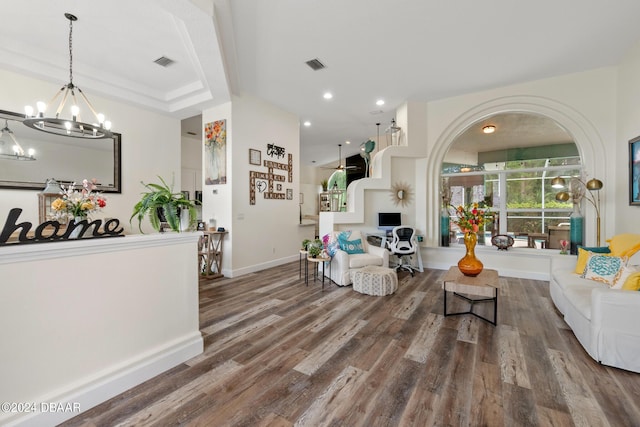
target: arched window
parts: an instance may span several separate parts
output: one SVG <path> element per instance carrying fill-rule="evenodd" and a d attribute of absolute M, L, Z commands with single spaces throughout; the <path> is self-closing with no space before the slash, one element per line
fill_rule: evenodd
<path fill-rule="evenodd" d="M 571 201 L 564 202 L 556 200 L 555 195 L 558 190 L 551 187 L 552 178 L 557 177 L 582 176 L 582 165 L 578 149 L 570 134 L 553 120 L 540 115 L 514 112 L 494 115 L 472 125 L 457 137 L 449 149 L 441 166 L 442 192 L 443 204 L 451 206 L 468 205 L 472 203 L 485 204 L 495 215 L 495 220 L 487 223 L 484 230 L 478 233 L 480 243 L 491 246 L 491 235 L 506 234 L 514 237 L 515 246 L 559 248 L 559 241 L 569 233 L 567 225 L 573 207 Z M 462 234 L 453 223 L 449 222 L 449 239 L 453 244 L 461 242 Z M 550 239 L 550 230 L 560 230 Z M 448 230 L 442 230 L 445 237 Z M 446 215 L 446 205 L 442 215 Z M 445 219 L 442 226 L 448 225 Z"/>

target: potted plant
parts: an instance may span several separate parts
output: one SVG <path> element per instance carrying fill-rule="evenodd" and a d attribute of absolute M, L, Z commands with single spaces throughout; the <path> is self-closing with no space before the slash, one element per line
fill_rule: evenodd
<path fill-rule="evenodd" d="M 304 239 L 302 242 L 302 248 L 301 248 L 303 251 L 306 250 L 310 242 L 311 244 L 311 240 L 307 239 Z"/>
<path fill-rule="evenodd" d="M 142 197 L 134 207 L 130 222 L 136 217 L 138 219 L 140 232 L 142 232 L 141 223 L 145 216 L 148 216 L 152 226 L 156 231 L 160 231 L 162 219 L 165 219 L 171 229 L 176 232 L 185 231 L 181 230 L 180 219 L 182 212 L 188 211 L 188 229 L 192 228 L 195 224 L 197 219 L 197 215 L 194 202 L 185 198 L 182 192 L 173 192 L 173 183 L 170 187 L 162 177 L 158 176 L 162 184 L 148 183 L 140 182 L 149 191 L 141 193 Z"/>
<path fill-rule="evenodd" d="M 328 181 L 329 180 L 325 179 L 321 181 L 322 190 L 325 192 L 328 190 Z"/>
<path fill-rule="evenodd" d="M 310 257 L 315 258 L 322 252 L 323 248 L 323 244 L 321 240 L 320 239 L 316 239 L 307 245 L 307 247 L 308 253 Z"/>

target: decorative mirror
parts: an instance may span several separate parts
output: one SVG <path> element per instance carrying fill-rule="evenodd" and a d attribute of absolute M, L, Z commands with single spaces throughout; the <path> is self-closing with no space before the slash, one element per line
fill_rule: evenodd
<path fill-rule="evenodd" d="M 412 193 L 409 183 L 399 182 L 392 185 L 391 192 L 391 198 L 395 205 L 400 205 L 403 207 L 411 202 Z"/>
<path fill-rule="evenodd" d="M 0 188 L 11 189 L 31 189 L 40 191 L 44 189 L 47 179 L 53 178 L 60 183 L 67 184 L 74 182 L 80 183 L 84 179 L 97 179 L 99 192 L 121 193 L 121 134 L 114 133 L 112 138 L 87 140 L 50 134 L 31 129 L 23 124 L 24 115 L 12 112 L 0 110 L 0 121 L 5 128 L 5 121 L 13 136 L 25 150 L 32 148 L 34 161 L 23 161 L 15 159 L 8 155 L 0 156 Z M 12 143 L 3 138 L 0 142 L 0 154 L 9 154 L 13 152 Z"/>

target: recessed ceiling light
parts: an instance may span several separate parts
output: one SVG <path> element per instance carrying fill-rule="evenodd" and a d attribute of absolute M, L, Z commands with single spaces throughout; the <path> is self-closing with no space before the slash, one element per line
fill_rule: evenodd
<path fill-rule="evenodd" d="M 495 132 L 496 128 L 494 125 L 487 125 L 482 128 L 482 129 L 485 134 L 489 134 Z"/>
<path fill-rule="evenodd" d="M 333 97 L 332 93 L 328 92 L 325 92 L 323 96 L 325 100 L 326 99 L 332 99 Z"/>
<path fill-rule="evenodd" d="M 380 99 L 376 101 L 376 105 L 381 106 L 385 104 L 385 101 L 381 99 Z"/>
<path fill-rule="evenodd" d="M 344 144 L 348 144 L 352 143 L 348 140 L 344 142 L 346 143 Z"/>
<path fill-rule="evenodd" d="M 310 121 L 306 121 L 302 124 L 307 127 L 311 126 L 311 122 Z"/>

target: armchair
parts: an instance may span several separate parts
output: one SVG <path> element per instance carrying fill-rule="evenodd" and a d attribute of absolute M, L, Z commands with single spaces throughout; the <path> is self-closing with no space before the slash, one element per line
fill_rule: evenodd
<path fill-rule="evenodd" d="M 354 231 L 348 232 L 335 231 L 331 233 L 330 240 L 337 247 L 331 261 L 331 268 L 325 270 L 325 274 L 339 286 L 347 286 L 351 284 L 351 270 L 357 269 L 367 266 L 382 266 L 388 269 L 389 263 L 389 254 L 386 248 L 379 247 L 368 244 L 366 240 L 359 231 Z M 356 242 L 360 239 L 361 250 L 352 251 L 349 244 L 341 246 L 346 250 L 340 249 L 339 242 L 340 244 L 339 234 L 349 242 Z M 349 252 L 362 252 L 360 253 L 347 253 Z"/>

